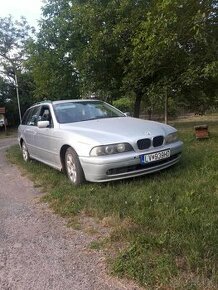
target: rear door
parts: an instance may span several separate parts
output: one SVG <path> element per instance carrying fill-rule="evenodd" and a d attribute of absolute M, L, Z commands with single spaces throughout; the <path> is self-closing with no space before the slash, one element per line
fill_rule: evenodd
<path fill-rule="evenodd" d="M 36 106 L 34 107 L 29 109 L 25 115 L 21 126 L 22 128 L 22 134 L 23 136 L 29 152 L 31 156 L 35 156 L 36 155 L 36 151 L 35 136 L 37 132 L 37 123 L 40 106 Z"/>

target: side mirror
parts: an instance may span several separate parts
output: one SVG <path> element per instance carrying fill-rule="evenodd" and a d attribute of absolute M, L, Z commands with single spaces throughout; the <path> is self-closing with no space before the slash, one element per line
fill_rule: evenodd
<path fill-rule="evenodd" d="M 130 117 L 131 116 L 130 112 L 126 112 L 123 114 L 127 117 Z"/>
<path fill-rule="evenodd" d="M 38 128 L 47 128 L 50 124 L 50 122 L 48 121 L 38 121 L 37 124 Z"/>

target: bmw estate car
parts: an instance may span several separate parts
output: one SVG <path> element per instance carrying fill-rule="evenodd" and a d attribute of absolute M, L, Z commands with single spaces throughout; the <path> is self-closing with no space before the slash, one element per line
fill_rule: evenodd
<path fill-rule="evenodd" d="M 102 101 L 96 100 L 65 100 L 63 101 L 48 101 L 39 103 L 34 105 L 26 111 L 18 130 L 18 140 L 21 148 L 24 161 L 35 159 L 57 169 L 66 173 L 70 180 L 74 185 L 78 185 L 82 183 L 86 180 L 92 182 L 103 182 L 134 177 L 162 170 L 175 164 L 179 161 L 182 149 L 182 142 L 178 139 L 176 129 L 168 125 L 156 122 L 129 117 L 114 107 Z"/>

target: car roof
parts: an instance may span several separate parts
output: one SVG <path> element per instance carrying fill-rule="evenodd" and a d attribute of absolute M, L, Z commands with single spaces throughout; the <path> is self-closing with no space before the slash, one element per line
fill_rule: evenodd
<path fill-rule="evenodd" d="M 42 101 L 36 103 L 31 106 L 32 107 L 39 105 L 48 104 L 59 104 L 71 102 L 93 102 L 100 101 L 102 100 L 94 99 L 70 99 L 66 100 L 60 100 L 52 101 L 48 100 Z"/>
<path fill-rule="evenodd" d="M 53 105 L 66 103 L 73 102 L 97 102 L 95 101 L 100 102 L 98 101 L 103 102 L 103 101 L 96 99 L 70 99 L 66 100 L 59 100 L 55 101 L 47 100 L 39 102 L 36 103 L 29 107 L 28 109 L 30 109 L 36 106 L 44 105 L 55 104 Z"/>
<path fill-rule="evenodd" d="M 93 99 L 71 99 L 69 100 L 63 100 L 53 101 L 52 104 L 58 104 L 72 102 L 88 102 L 86 101 L 90 102 L 94 102 L 99 101 L 101 100 Z"/>

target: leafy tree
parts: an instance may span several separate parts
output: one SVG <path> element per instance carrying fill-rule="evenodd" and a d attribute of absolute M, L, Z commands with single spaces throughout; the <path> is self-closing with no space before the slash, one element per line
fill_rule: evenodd
<path fill-rule="evenodd" d="M 72 53 L 76 44 L 74 43 L 72 33 L 73 31 L 71 25 L 72 21 L 71 16 L 71 8 L 70 1 L 63 0 L 63 1 L 56 0 L 54 1 L 47 1 L 43 8 L 43 18 L 40 23 L 40 30 L 37 36 L 37 40 L 32 40 L 29 44 L 28 48 L 29 58 L 27 64 L 28 69 L 32 72 L 36 86 L 35 95 L 38 99 L 61 99 L 78 98 L 79 96 L 78 79 L 78 71 L 75 64 L 75 59 Z"/>
<path fill-rule="evenodd" d="M 30 27 L 24 17 L 21 17 L 20 21 L 14 21 L 11 16 L 3 18 L 0 18 L 0 63 L 3 68 L 6 69 L 11 67 L 18 70 L 22 68 L 22 63 L 25 58 L 26 53 L 25 52 L 25 44 L 29 38 L 30 32 L 33 32 L 33 28 Z"/>
<path fill-rule="evenodd" d="M 106 96 L 107 99 L 116 99 L 122 96 L 128 96 L 134 99 L 135 107 L 137 106 L 138 98 L 142 93 L 142 87 L 136 82 L 128 87 L 124 84 L 130 84 L 126 77 L 128 73 L 128 67 L 131 61 L 133 46 L 132 39 L 136 31 L 144 17 L 147 10 L 148 10 L 150 1 L 134 1 L 130 0 L 112 1 L 108 1 L 77 1 L 77 5 L 73 5 L 74 13 L 74 26 L 75 32 L 79 34 L 80 46 L 77 58 L 77 63 L 81 76 L 82 83 L 85 90 L 89 89 L 99 92 L 99 96 Z M 135 110 L 135 115 L 139 114 Z"/>
<path fill-rule="evenodd" d="M 146 16 L 145 20 L 141 22 L 140 26 L 133 40 L 134 46 L 132 56 L 132 60 L 129 67 L 129 73 L 131 78 L 127 77 L 129 85 L 141 76 L 143 76 L 143 81 L 148 80 L 147 86 L 143 88 L 148 97 L 156 95 L 158 100 L 162 95 L 162 103 L 166 103 L 168 97 L 182 96 L 185 101 L 194 106 L 204 103 L 212 102 L 217 90 L 216 82 L 217 76 L 217 42 L 215 30 L 215 19 L 217 16 L 215 12 L 215 1 L 175 0 L 160 0 L 154 2 Z"/>
<path fill-rule="evenodd" d="M 165 107 L 165 117 L 167 122 L 168 103 L 174 104 L 182 102 L 194 107 L 212 103 L 217 97 L 217 36 L 216 25 L 217 17 L 215 0 L 159 0 L 155 1 L 129 0 L 71 0 L 47 0 L 43 8 L 43 18 L 37 41 L 32 42 L 30 63 L 37 86 L 37 95 L 49 98 L 69 98 L 87 95 L 94 92 L 98 97 L 111 101 L 118 100 L 123 97 L 132 98 L 134 105 L 134 115 L 139 116 L 142 100 L 149 112 L 156 108 Z"/>
<path fill-rule="evenodd" d="M 0 76 L 0 107 L 6 107 L 6 115 L 8 122 L 9 125 L 13 125 L 13 126 L 19 123 L 19 116 L 17 106 L 17 100 L 16 93 L 14 85 L 11 81 L 11 79 L 8 79 Z M 28 107 L 33 104 L 34 101 L 33 94 L 34 87 L 33 82 L 31 75 L 27 72 L 26 72 L 21 74 L 19 73 L 18 72 L 20 99 L 21 112 L 23 116 L 23 114 Z"/>
<path fill-rule="evenodd" d="M 162 103 L 162 108 L 165 108 L 165 121 L 167 122 L 168 101 L 176 98 L 176 102 L 182 99 L 192 105 L 194 100 L 195 105 L 212 102 L 216 94 L 217 64 L 216 15 L 215 10 L 216 6 L 215 1 L 176 0 L 140 1 L 122 0 L 118 1 L 76 1 L 77 5 L 73 5 L 74 18 L 72 30 L 78 34 L 80 43 L 76 61 L 85 90 L 99 91 L 101 95 L 105 95 L 115 99 L 121 96 L 131 96 L 134 100 L 134 115 L 139 116 L 141 101 L 144 99 L 148 109 L 152 107 L 152 103 Z"/>
<path fill-rule="evenodd" d="M 26 96 L 22 93 L 27 89 L 23 85 L 27 82 L 23 80 L 27 77 L 27 73 L 24 69 L 24 65 L 23 64 L 26 59 L 25 45 L 29 38 L 33 30 L 28 24 L 25 18 L 21 17 L 20 21 L 14 21 L 11 16 L 3 18 L 0 18 L 0 58 L 1 90 L 1 102 L 5 102 L 8 107 L 12 103 L 14 104 L 16 99 L 15 90 L 20 91 L 21 95 L 21 104 L 25 104 L 26 102 L 30 102 L 31 96 L 31 90 L 26 93 L 28 96 L 24 97 Z M 16 121 L 17 111 L 13 105 L 13 111 Z M 27 107 L 22 108 L 23 112 Z M 31 87 L 29 84 L 29 89 Z"/>
<path fill-rule="evenodd" d="M 5 79 L 0 76 L 0 107 L 4 106 L 11 97 L 11 94 L 10 85 Z"/>
<path fill-rule="evenodd" d="M 146 9 L 148 1 L 132 1 L 128 0 L 116 1 L 85 1 L 47 0 L 43 8 L 43 18 L 37 40 L 32 43 L 29 50 L 30 55 L 29 66 L 32 70 L 37 89 L 35 94 L 49 98 L 63 98 L 85 96 L 93 93 L 97 96 L 111 101 L 120 97 L 126 94 L 122 89 L 123 76 L 125 73 L 125 63 L 129 61 L 127 51 L 131 45 L 131 36 L 134 32 L 134 27 L 138 25 L 144 16 L 143 9 Z M 120 56 L 126 54 L 125 59 Z"/>

